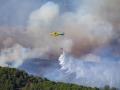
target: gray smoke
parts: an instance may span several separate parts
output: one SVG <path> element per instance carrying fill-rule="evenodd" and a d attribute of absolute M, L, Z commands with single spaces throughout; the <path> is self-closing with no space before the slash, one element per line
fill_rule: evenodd
<path fill-rule="evenodd" d="M 75 5 L 71 5 L 72 10 L 68 10 L 71 9 L 65 6 L 61 8 L 61 4 L 59 4 L 57 0 L 50 1 L 46 2 L 43 0 L 39 1 L 42 3 L 36 5 L 35 1 L 30 0 L 29 4 L 26 4 L 27 0 L 24 1 L 24 5 L 23 3 L 17 0 L 13 0 L 8 3 L 6 1 L 4 6 L 1 6 L 0 12 L 0 24 L 3 20 L 5 22 L 0 25 L 0 66 L 6 66 L 10 64 L 12 67 L 16 67 L 24 69 L 33 74 L 40 75 L 49 79 L 57 81 L 61 81 L 75 83 L 90 86 L 103 86 L 107 84 L 111 86 L 119 87 L 120 83 L 120 72 L 118 71 L 120 64 L 119 56 L 120 56 L 119 48 L 120 42 L 120 26 L 119 28 L 120 20 L 120 6 L 119 8 L 120 0 L 91 0 L 93 1 L 87 0 L 78 0 L 70 1 Z M 54 38 L 50 36 L 49 33 L 54 31 L 64 32 L 66 36 Z M 61 51 L 60 48 L 64 48 L 63 49 L 65 53 L 61 55 Z M 7 9 L 12 5 L 11 10 Z M 67 10 L 62 11 L 65 7 Z M 11 14 L 16 11 L 15 15 Z M 20 6 L 16 7 L 20 2 Z M 36 62 L 35 58 L 39 58 Z M 66 0 L 65 3 L 67 4 L 68 1 Z M 49 64 L 48 62 L 53 62 Z M 35 69 L 41 67 L 37 70 Z M 63 3 L 64 1 L 60 1 Z M 53 72 L 52 74 L 49 72 Z M 47 60 L 50 59 L 51 61 Z"/>
<path fill-rule="evenodd" d="M 44 51 L 47 52 L 53 52 L 53 54 L 59 55 L 60 53 L 58 49 L 60 48 L 64 48 L 64 50 L 68 53 L 70 53 L 75 56 L 81 56 L 81 55 L 89 52 L 93 49 L 101 45 L 103 45 L 109 42 L 112 38 L 114 34 L 112 24 L 105 20 L 101 17 L 97 15 L 93 15 L 93 13 L 87 13 L 83 15 L 81 13 L 79 9 L 77 9 L 77 11 L 73 13 L 74 12 L 66 12 L 60 15 L 59 11 L 59 7 L 56 3 L 50 2 L 48 2 L 37 10 L 33 12 L 30 16 L 27 33 L 28 33 L 30 37 L 32 33 L 32 35 L 34 43 L 34 47 L 45 49 Z M 56 38 L 56 39 L 49 36 L 48 33 L 55 31 L 63 32 L 65 33 L 65 37 Z M 42 41 L 44 42 L 41 42 Z M 54 44 L 55 43 L 57 44 Z"/>

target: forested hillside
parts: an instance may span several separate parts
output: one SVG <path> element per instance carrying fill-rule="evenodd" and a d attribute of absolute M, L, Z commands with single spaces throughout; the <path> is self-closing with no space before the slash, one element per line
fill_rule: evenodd
<path fill-rule="evenodd" d="M 31 76 L 26 73 L 26 72 L 18 70 L 14 68 L 0 67 L 0 90 L 99 90 L 98 88 L 94 87 L 95 88 L 80 86 L 73 84 L 67 84 L 60 82 L 55 82 L 48 80 L 45 78 Z"/>

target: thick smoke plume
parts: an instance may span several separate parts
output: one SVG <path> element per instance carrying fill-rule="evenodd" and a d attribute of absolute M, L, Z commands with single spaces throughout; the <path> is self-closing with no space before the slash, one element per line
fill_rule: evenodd
<path fill-rule="evenodd" d="M 47 53 L 48 52 L 52 51 L 54 55 L 54 51 L 55 53 L 56 54 L 60 54 L 59 50 L 58 49 L 63 47 L 66 52 L 78 57 L 84 54 L 88 53 L 95 48 L 101 45 L 103 45 L 109 42 L 112 38 L 114 33 L 111 23 L 110 23 L 102 18 L 102 17 L 95 15 L 92 13 L 82 14 L 78 8 L 77 11 L 73 13 L 74 12 L 68 12 L 61 14 L 60 13 L 59 6 L 56 4 L 52 2 L 48 2 L 39 9 L 33 12 L 30 16 L 30 18 L 28 28 L 28 34 L 32 35 L 34 40 L 34 45 L 33 46 L 35 47 L 44 49 L 45 47 L 45 52 L 47 47 L 48 49 Z M 56 39 L 49 36 L 48 33 L 55 31 L 64 32 L 66 36 L 57 38 Z M 55 43 L 57 44 L 54 44 Z"/>
<path fill-rule="evenodd" d="M 5 66 L 8 67 L 6 66 L 12 67 L 16 67 L 16 68 L 20 66 L 24 61 L 26 59 L 27 55 L 26 52 L 27 54 L 27 49 L 24 48 L 18 44 L 14 45 L 13 47 L 9 48 L 6 49 L 6 48 L 2 50 L 1 49 L 0 58 L 0 66 Z"/>
<path fill-rule="evenodd" d="M 20 67 L 27 65 L 26 62 L 31 62 L 31 58 L 33 59 L 32 62 L 36 62 L 34 58 L 42 58 L 43 60 L 48 59 L 52 59 L 54 64 L 46 65 L 50 68 L 45 68 L 45 67 L 42 61 L 36 63 L 41 63 L 42 71 L 38 70 L 38 75 L 43 75 L 43 77 L 47 77 L 52 80 L 62 81 L 80 84 L 91 86 L 103 86 L 107 84 L 113 86 L 120 87 L 120 76 L 119 78 L 120 73 L 118 70 L 120 67 L 120 47 L 119 49 L 120 41 L 120 26 L 119 28 L 120 20 L 120 0 L 91 0 L 93 1 L 88 0 L 74 0 L 75 5 L 70 7 L 74 10 L 69 10 L 63 11 L 61 10 L 61 6 L 56 2 L 49 1 L 45 3 L 38 8 L 26 11 L 33 11 L 30 13 L 28 13 L 24 16 L 28 16 L 26 20 L 25 18 L 25 22 L 27 22 L 27 26 L 24 25 L 25 29 L 16 27 L 4 26 L 0 26 L 0 65 L 5 66 L 10 65 L 14 67 Z M 66 34 L 63 36 L 57 37 L 55 38 L 50 36 L 49 33 L 54 31 L 63 32 Z M 34 68 L 31 66 L 39 67 L 39 65 L 33 63 L 27 66 Z M 64 52 L 61 56 L 61 52 L 60 48 L 63 48 Z M 22 11 L 20 7 L 14 11 Z M 29 70 L 25 67 L 23 67 L 24 69 L 30 71 L 33 73 L 31 69 Z M 14 5 L 18 2 L 11 1 Z M 16 12 L 16 16 L 22 15 Z M 48 74 L 51 70 L 54 74 Z M 60 63 L 56 62 L 58 58 Z M 49 60 L 45 62 L 49 63 Z M 62 9 L 65 8 L 67 7 L 62 7 Z M 14 19 L 15 24 L 16 23 Z M 60 68 L 61 65 L 61 70 Z"/>

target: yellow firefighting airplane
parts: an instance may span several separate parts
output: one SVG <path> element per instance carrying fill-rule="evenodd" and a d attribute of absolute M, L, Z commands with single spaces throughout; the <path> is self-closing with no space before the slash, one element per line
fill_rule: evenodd
<path fill-rule="evenodd" d="M 54 37 L 63 36 L 64 36 L 64 33 L 58 32 L 51 32 L 50 35 Z"/>

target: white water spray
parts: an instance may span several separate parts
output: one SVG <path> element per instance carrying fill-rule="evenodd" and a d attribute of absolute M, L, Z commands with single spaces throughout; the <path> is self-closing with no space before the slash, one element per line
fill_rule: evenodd
<path fill-rule="evenodd" d="M 115 86 L 113 87 L 119 87 L 120 83 L 120 77 L 119 79 L 120 71 L 116 70 L 119 68 L 120 68 L 120 63 L 116 61 L 108 60 L 108 58 L 100 57 L 101 56 L 96 56 L 96 58 L 93 58 L 92 55 L 85 56 L 86 57 L 77 59 L 72 57 L 64 52 L 63 53 L 59 58 L 59 63 L 61 66 L 61 70 L 65 70 L 67 72 L 65 73 L 70 75 L 70 73 L 73 74 L 71 73 L 75 74 L 76 77 L 71 79 L 72 80 L 68 80 L 73 83 L 73 82 L 81 85 L 94 86 L 102 87 L 106 85 L 110 85 L 111 87 Z M 99 62 L 95 62 L 87 60 L 88 58 L 88 56 L 89 56 L 89 59 L 92 59 L 99 60 Z M 93 56 L 95 56 L 94 54 Z"/>

